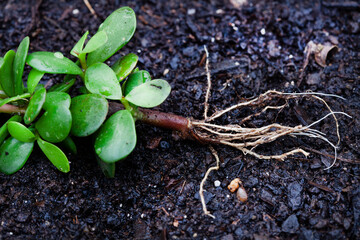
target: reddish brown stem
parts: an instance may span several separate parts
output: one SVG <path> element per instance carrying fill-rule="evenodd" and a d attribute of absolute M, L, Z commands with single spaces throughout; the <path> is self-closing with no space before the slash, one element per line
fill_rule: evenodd
<path fill-rule="evenodd" d="M 155 126 L 167 129 L 178 131 L 181 135 L 182 138 L 186 139 L 190 139 L 194 140 L 195 139 L 201 141 L 193 132 L 190 120 L 184 117 L 176 115 L 171 113 L 167 113 L 148 109 L 138 108 L 138 114 L 135 115 L 136 119 L 144 123 Z M 109 102 L 109 116 L 116 112 L 125 108 L 121 104 L 114 102 Z"/>
<path fill-rule="evenodd" d="M 0 113 L 15 114 L 13 113 L 24 114 L 26 110 L 25 108 L 21 108 L 10 104 L 4 104 L 4 105 L 0 107 Z"/>

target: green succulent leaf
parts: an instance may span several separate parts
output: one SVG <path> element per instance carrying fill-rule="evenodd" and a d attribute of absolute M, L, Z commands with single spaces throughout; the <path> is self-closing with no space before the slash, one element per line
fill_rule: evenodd
<path fill-rule="evenodd" d="M 63 56 L 63 54 L 59 52 L 51 53 L 53 52 L 35 52 L 29 55 L 28 56 L 26 62 L 32 67 L 42 72 L 56 74 L 67 74 L 82 75 L 83 73 L 81 69 L 73 62 L 69 59 Z"/>
<path fill-rule="evenodd" d="M 52 163 L 56 168 L 62 172 L 66 173 L 70 171 L 70 167 L 69 162 L 66 156 L 61 150 L 60 148 L 53 144 L 45 141 L 39 138 L 37 142 L 40 148 L 46 156 Z"/>
<path fill-rule="evenodd" d="M 86 46 L 82 51 L 82 53 L 89 53 L 94 51 L 106 43 L 108 39 L 107 35 L 105 31 L 99 31 L 90 39 L 86 45 Z"/>
<path fill-rule="evenodd" d="M 1 67 L 4 62 L 4 58 L 2 57 L 0 57 L 0 69 Z"/>
<path fill-rule="evenodd" d="M 90 66 L 97 62 L 103 62 L 111 56 L 120 49 L 130 40 L 134 33 L 136 28 L 136 19 L 135 12 L 131 8 L 127 7 L 123 7 L 118 9 L 108 16 L 103 23 L 99 27 L 98 32 L 103 31 L 107 34 L 108 40 L 107 42 L 93 52 L 89 53 L 88 58 L 88 65 Z"/>
<path fill-rule="evenodd" d="M 114 178 L 115 174 L 115 163 L 107 163 L 103 161 L 97 156 L 96 157 L 97 162 L 101 169 L 104 175 L 108 178 Z"/>
<path fill-rule="evenodd" d="M 65 108 L 69 108 L 71 103 L 71 99 L 70 95 L 64 92 L 50 92 L 46 94 L 46 98 L 45 102 L 43 106 L 43 109 L 47 110 L 56 106 L 61 106 Z"/>
<path fill-rule="evenodd" d="M 89 92 L 99 94 L 103 96 L 108 99 L 119 100 L 122 96 L 121 88 L 114 72 L 110 67 L 103 63 L 95 63 L 88 68 L 85 73 L 85 85 Z"/>
<path fill-rule="evenodd" d="M 30 42 L 29 37 L 25 37 L 21 42 L 18 48 L 15 56 L 13 65 L 14 77 L 14 93 L 15 95 L 19 95 L 23 93 L 24 86 L 23 83 L 22 78 L 26 60 L 28 52 Z"/>
<path fill-rule="evenodd" d="M 125 99 L 135 105 L 146 108 L 151 108 L 159 105 L 167 98 L 170 93 L 171 89 L 170 85 L 164 80 L 160 79 L 156 79 L 145 83 L 136 87 L 127 95 L 126 95 Z"/>
<path fill-rule="evenodd" d="M 0 84 L 7 96 L 11 97 L 15 96 L 14 85 L 14 83 L 13 62 L 15 57 L 15 51 L 11 50 L 10 50 L 5 54 L 4 59 L 4 61 L 0 69 Z"/>
<path fill-rule="evenodd" d="M 138 61 L 138 56 L 132 53 L 130 53 L 128 54 L 116 61 L 112 67 L 117 77 L 120 82 L 126 78 L 134 69 L 135 68 Z"/>
<path fill-rule="evenodd" d="M 0 150 L 0 171 L 4 173 L 9 175 L 14 173 L 21 169 L 24 165 L 29 157 L 33 149 L 34 143 L 35 142 L 22 142 L 12 137 L 10 137 L 1 145 Z"/>
<path fill-rule="evenodd" d="M 71 104 L 70 109 L 72 116 L 72 126 L 71 131 L 72 135 L 80 137 L 88 136 L 95 132 L 101 125 L 105 121 L 108 111 L 108 103 L 106 99 L 100 95 L 96 94 L 84 94 L 86 95 L 81 95 L 73 98 Z"/>
<path fill-rule="evenodd" d="M 146 82 L 151 81 L 151 77 L 149 73 L 150 72 L 144 71 L 146 70 L 142 70 L 131 74 L 130 75 L 129 77 L 123 85 L 123 91 L 124 96 L 128 95 L 133 89 L 142 84 Z"/>
<path fill-rule="evenodd" d="M 133 150 L 136 144 L 136 133 L 134 120 L 129 110 L 120 110 L 111 116 L 102 126 L 99 131 L 94 144 L 96 154 L 106 163 L 113 163 L 122 159 L 129 155 Z"/>
<path fill-rule="evenodd" d="M 34 142 L 35 140 L 35 136 L 27 127 L 22 124 L 18 122 L 13 121 L 9 121 L 11 122 L 8 122 L 8 130 L 11 136 L 22 142 Z"/>
<path fill-rule="evenodd" d="M 86 31 L 84 34 L 76 44 L 71 51 L 70 54 L 76 57 L 78 57 L 81 53 L 86 39 L 89 33 L 89 31 Z"/>
<path fill-rule="evenodd" d="M 33 93 L 34 92 L 36 87 L 45 73 L 37 70 L 36 69 L 32 69 L 29 74 L 28 76 L 27 83 L 28 92 L 31 93 Z"/>
<path fill-rule="evenodd" d="M 42 87 L 43 88 L 38 89 L 30 99 L 29 103 L 24 115 L 24 120 L 25 124 L 29 124 L 34 121 L 39 114 L 42 108 L 46 98 L 46 89 Z"/>
<path fill-rule="evenodd" d="M 20 122 L 22 119 L 22 117 L 18 115 L 14 115 L 16 116 L 12 116 L 6 123 L 4 123 L 0 129 L 0 146 L 8 135 L 8 131 L 7 124 L 8 122 L 13 121 Z"/>
<path fill-rule="evenodd" d="M 75 78 L 69 80 L 68 81 L 57 84 L 51 87 L 48 91 L 51 92 L 66 92 L 75 84 L 76 80 Z"/>
<path fill-rule="evenodd" d="M 13 102 L 24 99 L 28 98 L 32 95 L 29 93 L 24 93 L 24 94 L 8 98 L 6 98 L 0 101 L 0 107 L 8 103 Z"/>
<path fill-rule="evenodd" d="M 35 126 L 40 136 L 45 140 L 54 143 L 60 142 L 64 140 L 69 134 L 71 129 L 72 119 L 71 113 L 69 109 L 61 105 L 57 106 L 53 106 L 46 109 L 46 111 L 36 123 Z"/>
<path fill-rule="evenodd" d="M 70 136 L 67 136 L 65 140 L 60 143 L 62 147 L 63 147 L 70 152 L 75 155 L 77 154 L 77 148 L 74 142 Z"/>

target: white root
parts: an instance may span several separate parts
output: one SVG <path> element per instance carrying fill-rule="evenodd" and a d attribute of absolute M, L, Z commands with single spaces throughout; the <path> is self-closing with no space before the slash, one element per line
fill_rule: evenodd
<path fill-rule="evenodd" d="M 283 136 L 303 136 L 320 139 L 328 143 L 334 150 L 334 162 L 324 170 L 329 169 L 335 165 L 337 157 L 337 146 L 340 142 L 339 124 L 336 115 L 339 114 L 352 118 L 344 112 L 334 112 L 322 97 L 333 97 L 345 99 L 337 95 L 331 94 L 307 92 L 301 93 L 285 93 L 274 90 L 270 90 L 253 99 L 239 103 L 219 111 L 215 111 L 212 115 L 208 117 L 209 106 L 208 101 L 210 97 L 211 83 L 210 73 L 208 63 L 208 52 L 206 46 L 204 46 L 207 59 L 206 63 L 207 83 L 208 85 L 205 98 L 204 107 L 204 120 L 199 121 L 195 120 L 190 122 L 191 127 L 193 132 L 196 137 L 207 142 L 215 143 L 230 146 L 242 151 L 244 155 L 248 154 L 260 159 L 274 159 L 282 161 L 289 156 L 296 154 L 302 154 L 306 157 L 310 154 L 301 148 L 297 148 L 279 155 L 263 155 L 255 152 L 256 147 L 268 143 L 272 142 Z M 289 126 L 285 126 L 275 123 L 270 124 L 259 128 L 249 128 L 240 126 L 244 123 L 250 121 L 251 118 L 258 116 L 269 110 L 273 110 L 282 111 L 288 104 L 288 100 L 301 98 L 308 97 L 321 101 L 329 111 L 329 113 L 312 123 L 306 126 L 299 125 L 293 127 Z M 244 117 L 238 125 L 233 124 L 223 125 L 215 124 L 214 121 L 227 113 L 245 107 L 259 108 L 262 107 L 262 110 L 251 115 Z M 338 138 L 337 144 L 333 144 L 321 131 L 311 128 L 328 117 L 332 116 L 335 122 L 337 138 Z M 207 210 L 203 194 L 205 182 L 210 172 L 219 169 L 219 160 L 216 151 L 210 146 L 211 151 L 215 157 L 217 165 L 208 169 L 200 185 L 200 195 L 204 213 L 209 216 L 216 218 Z M 269 105 L 270 101 L 276 99 L 285 101 L 285 104 L 274 106 Z"/>

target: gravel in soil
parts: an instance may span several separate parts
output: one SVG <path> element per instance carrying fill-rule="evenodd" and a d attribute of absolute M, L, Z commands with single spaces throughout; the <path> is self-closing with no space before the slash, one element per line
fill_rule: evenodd
<path fill-rule="evenodd" d="M 256 149 L 265 154 L 278 154 L 298 146 L 315 150 L 308 159 L 298 156 L 279 162 L 255 159 L 228 147 L 216 147 L 221 159 L 220 170 L 211 174 L 207 182 L 205 196 L 208 209 L 216 216 L 216 220 L 203 215 L 198 193 L 200 182 L 207 168 L 214 165 L 215 161 L 207 147 L 194 142 L 179 140 L 169 131 L 138 124 L 138 141 L 135 151 L 117 166 L 115 179 L 106 179 L 97 166 L 88 140 L 78 139 L 79 155 L 70 157 L 72 171 L 67 175 L 56 170 L 37 149 L 21 171 L 11 176 L 0 175 L 0 239 L 63 238 L 84 239 L 269 239 L 353 239 L 360 238 L 360 204 L 359 165 L 338 160 L 332 169 L 322 170 L 332 162 L 333 149 L 323 142 L 305 138 L 284 138 Z M 90 1 L 98 17 L 92 15 L 81 0 L 58 1 L 28 1 L 10 0 L 0 2 L 0 52 L 2 56 L 8 49 L 15 49 L 24 36 L 29 35 L 31 39 L 30 51 L 62 51 L 68 58 L 72 46 L 87 29 L 93 35 L 102 20 L 115 9 L 128 4 L 136 11 L 138 23 L 137 30 L 132 40 L 115 58 L 130 52 L 138 53 L 140 68 L 148 70 L 154 78 L 167 79 L 172 87 L 172 94 L 158 109 L 197 119 L 202 119 L 206 79 L 204 69 L 204 44 L 209 48 L 213 87 L 210 103 L 212 111 L 229 106 L 246 98 L 256 96 L 270 89 L 292 92 L 313 91 L 340 95 L 348 100 L 326 99 L 334 110 L 347 112 L 353 119 L 339 117 L 341 140 L 338 150 L 340 158 L 359 162 L 360 128 L 360 73 L 360 14 L 358 5 L 345 6 L 342 1 L 301 1 L 249 1 L 248 5 L 237 7 L 232 3 L 240 1 L 119 1 Z M 323 105 L 308 98 L 289 102 L 289 107 L 279 113 L 271 112 L 253 120 L 251 127 L 258 126 L 274 121 L 293 126 L 312 122 L 325 114 Z M 304 50 L 310 41 L 337 45 L 339 49 L 328 56 L 326 67 L 319 66 L 312 55 L 305 70 L 301 71 L 305 57 Z M 236 176 L 242 179 L 249 198 L 246 203 L 240 203 L 235 196 L 226 187 Z M 317 126 L 332 142 L 337 142 L 333 119 L 329 118 Z M 219 123 L 235 122 L 251 113 L 250 109 L 243 109 L 224 116 Z M 46 76 L 55 82 L 61 78 Z M 214 181 L 220 181 L 220 186 L 215 187 Z"/>

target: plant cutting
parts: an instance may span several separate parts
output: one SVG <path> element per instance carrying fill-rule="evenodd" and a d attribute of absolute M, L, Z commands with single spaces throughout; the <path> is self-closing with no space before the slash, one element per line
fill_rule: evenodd
<path fill-rule="evenodd" d="M 113 177 L 115 173 L 115 163 L 125 158 L 134 150 L 137 140 L 135 122 L 140 121 L 180 132 L 183 138 L 199 141 L 206 144 L 221 144 L 237 148 L 245 154 L 249 154 L 261 159 L 273 159 L 282 160 L 293 154 L 309 155 L 303 149 L 297 148 L 281 154 L 268 156 L 255 152 L 257 146 L 272 142 L 283 136 L 304 136 L 321 139 L 330 143 L 336 151 L 336 146 L 326 139 L 319 131 L 312 128 L 318 122 L 331 115 L 337 121 L 335 115 L 318 93 L 284 93 L 277 91 L 269 91 L 258 97 L 241 102 L 223 110 L 215 111 L 208 117 L 211 86 L 210 74 L 208 70 L 208 87 L 205 99 L 205 111 L 203 120 L 193 120 L 172 114 L 148 109 L 160 105 L 168 96 L 171 90 L 167 81 L 160 79 L 151 79 L 149 72 L 136 68 L 138 57 L 133 53 L 123 56 L 110 66 L 104 62 L 122 48 L 133 36 L 136 26 L 136 19 L 134 11 L 128 7 L 123 7 L 112 13 L 100 26 L 97 32 L 88 40 L 89 32 L 85 33 L 69 53 L 76 58 L 74 62 L 59 52 L 35 52 L 28 54 L 30 42 L 28 36 L 21 42 L 16 52 L 10 49 L 0 61 L 0 112 L 8 114 L 8 119 L 0 128 L 0 171 L 6 174 L 13 174 L 24 166 L 36 143 L 53 164 L 61 171 L 66 173 L 71 169 L 65 151 L 76 153 L 76 147 L 72 138 L 77 137 L 93 137 L 95 155 L 100 167 L 106 176 Z M 308 126 L 299 125 L 292 127 L 274 123 L 260 127 L 244 127 L 246 123 L 268 111 L 278 111 L 287 106 L 289 100 L 304 97 L 310 97 L 324 103 L 331 112 Z M 251 108 L 255 113 L 244 117 L 239 124 L 218 124 L 218 119 L 239 108 Z M 44 74 L 64 74 L 64 81 L 46 89 L 41 80 Z M 79 94 L 71 98 L 68 93 L 77 80 L 83 84 Z M 25 87 L 22 80 L 25 64 L 30 66 L 31 70 L 27 78 Z M 282 104 L 274 105 L 275 100 Z"/>

